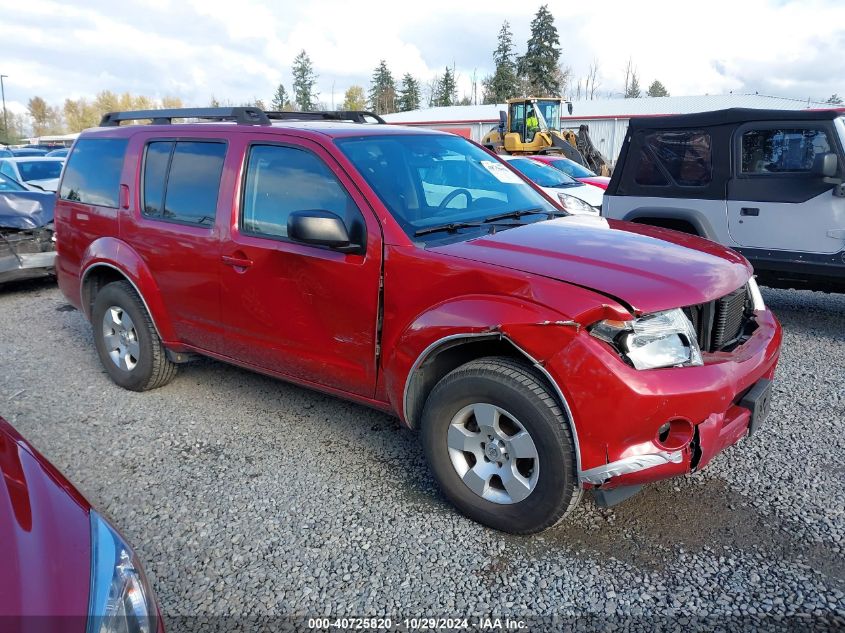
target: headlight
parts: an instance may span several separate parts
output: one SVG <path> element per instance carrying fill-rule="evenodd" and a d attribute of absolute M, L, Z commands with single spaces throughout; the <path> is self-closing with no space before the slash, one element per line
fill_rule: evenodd
<path fill-rule="evenodd" d="M 120 536 L 105 520 L 92 510 L 90 514 L 91 522 L 92 564 L 87 633 L 154 633 L 157 629 L 157 613 L 152 593 L 137 559 L 131 549 Z"/>
<path fill-rule="evenodd" d="M 561 204 L 565 210 L 571 213 L 581 213 L 598 214 L 598 210 L 582 200 L 573 196 L 563 193 L 558 193 L 558 197 Z"/>
<path fill-rule="evenodd" d="M 637 369 L 649 369 L 678 366 L 694 366 L 704 364 L 693 325 L 681 309 L 675 309 L 646 315 L 631 321 L 604 320 L 591 327 L 590 331 L 592 335 L 609 343 Z"/>
<path fill-rule="evenodd" d="M 748 280 L 748 287 L 752 300 L 754 311 L 765 310 L 765 304 L 758 285 L 755 278 L 753 277 Z"/>

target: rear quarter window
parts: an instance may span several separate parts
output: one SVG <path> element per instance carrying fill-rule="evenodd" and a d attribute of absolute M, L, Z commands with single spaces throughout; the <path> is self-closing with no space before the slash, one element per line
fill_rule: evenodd
<path fill-rule="evenodd" d="M 119 188 L 121 172 L 127 143 L 127 139 L 80 139 L 76 144 L 68 159 L 60 191 L 60 198 L 71 201 L 92 205 L 116 208 L 119 206 Z"/>
<path fill-rule="evenodd" d="M 667 186 L 669 178 L 675 185 L 692 187 L 709 185 L 712 180 L 711 136 L 704 131 L 663 131 L 649 134 L 642 140 L 640 160 L 635 178 L 638 185 Z"/>

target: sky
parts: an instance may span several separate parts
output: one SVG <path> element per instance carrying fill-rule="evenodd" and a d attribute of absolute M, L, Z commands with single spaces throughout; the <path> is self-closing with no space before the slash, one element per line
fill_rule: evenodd
<path fill-rule="evenodd" d="M 344 0 L 271 1 L 165 0 L 73 0 L 0 0 L 3 36 L 0 40 L 0 73 L 4 75 L 6 102 L 11 111 L 23 112 L 28 98 L 37 95 L 58 106 L 67 98 L 91 97 L 100 91 L 180 97 L 186 105 L 207 106 L 212 97 L 236 104 L 260 98 L 268 104 L 279 82 L 291 92 L 291 62 L 303 48 L 314 62 L 320 98 L 328 107 L 341 105 L 346 88 L 358 84 L 367 90 L 374 67 L 384 58 L 396 79 L 408 72 L 426 82 L 454 63 L 459 79 L 459 94 L 470 94 L 473 74 L 479 81 L 493 70 L 492 54 L 502 22 L 510 22 L 518 54 L 524 52 L 531 20 L 542 2 L 502 0 L 426 0 L 422 2 L 363 3 Z M 585 76 L 592 61 L 599 62 L 599 94 L 621 96 L 626 63 L 631 58 L 644 88 L 658 78 L 673 95 L 725 94 L 731 91 L 823 100 L 835 92 L 845 97 L 845 0 L 710 0 L 706 3 L 657 0 L 582 2 L 548 1 L 561 36 L 562 65 L 571 67 L 574 80 Z"/>

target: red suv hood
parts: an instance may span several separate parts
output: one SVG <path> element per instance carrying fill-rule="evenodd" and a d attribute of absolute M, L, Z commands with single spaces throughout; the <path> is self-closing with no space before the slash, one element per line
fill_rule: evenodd
<path fill-rule="evenodd" d="M 90 550 L 89 505 L 65 478 L 30 446 L 7 422 L 0 418 L 0 562 L 0 619 L 16 631 L 15 616 L 73 616 L 44 622 L 52 622 L 55 626 L 37 625 L 38 630 L 84 631 L 87 617 L 90 570 Z M 19 620 L 22 626 L 28 620 Z"/>
<path fill-rule="evenodd" d="M 703 303 L 728 294 L 747 282 L 752 273 L 751 267 L 742 256 L 711 241 L 669 230 L 587 216 L 572 216 L 553 220 L 534 223 L 468 241 L 435 247 L 430 250 L 457 257 L 497 265 L 561 280 L 597 291 L 615 298 L 644 313 Z"/>

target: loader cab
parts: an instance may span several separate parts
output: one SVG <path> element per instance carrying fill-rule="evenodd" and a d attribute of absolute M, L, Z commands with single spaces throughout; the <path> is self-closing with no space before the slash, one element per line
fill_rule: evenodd
<path fill-rule="evenodd" d="M 569 113 L 572 113 L 572 104 L 562 99 L 548 99 L 526 98 L 508 100 L 507 123 L 506 132 L 504 136 L 504 147 L 509 152 L 533 151 L 537 132 L 552 130 L 561 131 L 561 119 L 563 108 L 567 107 Z"/>

